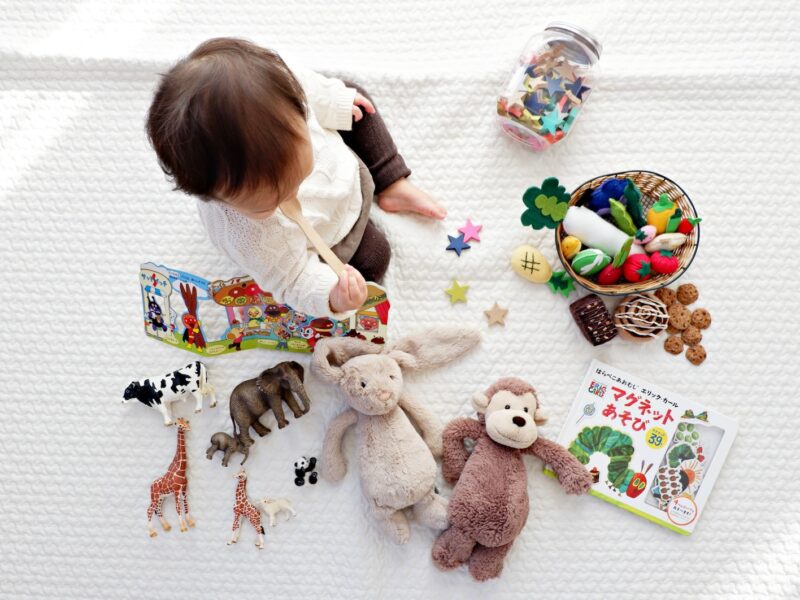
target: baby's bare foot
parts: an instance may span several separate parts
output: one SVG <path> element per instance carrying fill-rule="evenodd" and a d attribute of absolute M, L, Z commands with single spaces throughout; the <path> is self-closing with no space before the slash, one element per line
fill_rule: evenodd
<path fill-rule="evenodd" d="M 415 186 L 406 179 L 402 177 L 388 187 L 378 195 L 378 203 L 380 207 L 388 212 L 412 212 L 435 219 L 442 220 L 447 214 L 447 210 L 438 203 L 426 193 Z"/>

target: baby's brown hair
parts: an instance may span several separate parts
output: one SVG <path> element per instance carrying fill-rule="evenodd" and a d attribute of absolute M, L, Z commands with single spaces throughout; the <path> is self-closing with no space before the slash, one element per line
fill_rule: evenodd
<path fill-rule="evenodd" d="M 301 85 L 278 54 L 245 40 L 233 38 L 215 38 L 204 42 L 161 77 L 147 116 L 146 131 L 162 169 L 173 181 L 176 189 L 199 196 L 219 194 L 230 198 L 266 185 L 279 192 L 285 174 L 295 167 L 297 158 L 296 145 L 301 135 L 297 124 L 299 116 L 305 121 L 307 114 L 305 96 Z"/>

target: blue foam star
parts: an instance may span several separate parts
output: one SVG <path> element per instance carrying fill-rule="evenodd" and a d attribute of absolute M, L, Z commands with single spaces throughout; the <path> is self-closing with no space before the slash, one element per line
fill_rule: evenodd
<path fill-rule="evenodd" d="M 548 92 L 551 96 L 555 94 L 563 91 L 561 87 L 563 79 L 556 77 L 548 77 L 545 81 L 547 88 Z"/>
<path fill-rule="evenodd" d="M 524 106 L 532 113 L 537 115 L 543 112 L 546 107 L 547 109 L 547 104 L 541 103 L 536 93 L 534 92 L 528 95 L 524 102 Z"/>
<path fill-rule="evenodd" d="M 564 87 L 573 94 L 577 99 L 582 100 L 582 94 L 590 89 L 589 87 L 583 86 L 583 78 L 579 77 L 573 82 L 567 83 Z"/>
<path fill-rule="evenodd" d="M 447 235 L 450 242 L 446 249 L 453 251 L 460 257 L 463 250 L 470 249 L 470 245 L 464 242 L 464 234 L 462 233 L 457 237 Z"/>

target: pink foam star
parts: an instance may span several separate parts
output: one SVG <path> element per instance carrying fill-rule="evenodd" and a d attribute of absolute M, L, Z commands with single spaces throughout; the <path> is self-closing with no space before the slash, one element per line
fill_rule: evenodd
<path fill-rule="evenodd" d="M 458 229 L 459 232 L 464 234 L 464 242 L 467 242 L 473 240 L 480 242 L 479 232 L 483 229 L 481 224 L 473 224 L 471 219 L 467 219 L 466 224 L 462 227 Z"/>

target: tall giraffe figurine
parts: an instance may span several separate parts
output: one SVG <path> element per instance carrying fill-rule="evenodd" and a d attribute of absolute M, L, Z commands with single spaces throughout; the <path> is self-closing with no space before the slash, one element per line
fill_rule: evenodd
<path fill-rule="evenodd" d="M 157 515 L 164 531 L 170 531 L 171 527 L 164 517 L 162 511 L 163 502 L 166 496 L 174 494 L 176 511 L 179 517 L 181 533 L 187 531 L 189 527 L 195 527 L 195 522 L 189 514 L 187 498 L 187 479 L 186 475 L 187 461 L 185 443 L 185 432 L 191 430 L 189 423 L 186 419 L 180 418 L 176 421 L 177 429 L 177 445 L 175 455 L 165 474 L 151 483 L 150 492 L 151 502 L 147 511 L 149 533 L 150 537 L 155 537 L 157 533 L 151 523 L 153 512 Z M 181 509 L 182 501 L 183 512 Z"/>
<path fill-rule="evenodd" d="M 240 526 L 243 517 L 246 517 L 258 533 L 258 540 L 255 545 L 261 550 L 264 546 L 264 530 L 261 519 L 261 514 L 258 509 L 250 500 L 247 496 L 246 488 L 247 476 L 246 471 L 243 469 L 234 475 L 234 478 L 238 480 L 235 499 L 234 510 L 234 519 L 232 529 L 232 536 L 227 545 L 237 543 L 241 531 Z"/>

